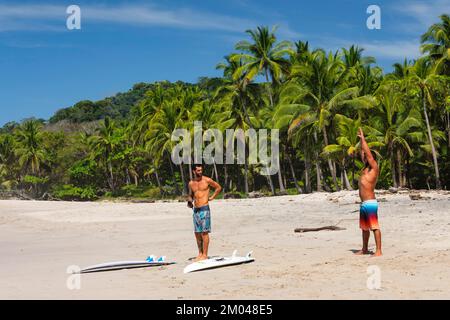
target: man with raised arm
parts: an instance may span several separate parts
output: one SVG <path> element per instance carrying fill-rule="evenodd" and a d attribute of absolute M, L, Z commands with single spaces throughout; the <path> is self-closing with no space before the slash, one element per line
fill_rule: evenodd
<path fill-rule="evenodd" d="M 188 207 L 193 209 L 193 215 L 194 231 L 199 252 L 194 261 L 198 261 L 208 259 L 209 235 L 211 231 L 211 221 L 209 203 L 211 201 L 220 193 L 222 189 L 220 185 L 209 177 L 203 176 L 202 171 L 202 165 L 196 164 L 193 169 L 194 177 L 189 183 L 189 188 Z M 212 196 L 210 196 L 210 186 L 215 190 Z"/>
<path fill-rule="evenodd" d="M 361 199 L 360 214 L 360 227 L 362 230 L 363 245 L 362 249 L 356 253 L 360 255 L 369 254 L 368 245 L 370 235 L 370 231 L 373 231 L 376 244 L 376 251 L 373 256 L 382 256 L 381 243 L 381 234 L 378 222 L 378 204 L 375 198 L 375 192 L 374 192 L 379 172 L 379 168 L 374 156 L 371 152 L 365 139 L 362 129 L 359 127 L 358 137 L 360 138 L 361 152 L 361 157 L 365 167 L 363 168 L 359 182 L 359 195 Z"/>

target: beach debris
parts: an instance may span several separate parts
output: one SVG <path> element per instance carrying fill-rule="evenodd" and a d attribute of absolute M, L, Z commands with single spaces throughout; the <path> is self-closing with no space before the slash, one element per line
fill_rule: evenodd
<path fill-rule="evenodd" d="M 392 187 L 390 187 L 389 190 L 389 192 L 393 193 L 397 193 L 398 192 L 398 188 Z"/>
<path fill-rule="evenodd" d="M 428 200 L 432 198 L 429 197 L 424 197 L 420 195 L 422 194 L 418 193 L 410 193 L 409 196 L 411 200 Z"/>
<path fill-rule="evenodd" d="M 296 228 L 294 231 L 298 233 L 310 232 L 314 232 L 324 230 L 329 230 L 334 231 L 345 230 L 347 229 L 335 226 L 323 226 L 325 227 L 313 228 Z"/>
<path fill-rule="evenodd" d="M 155 200 L 151 199 L 133 199 L 129 201 L 132 203 L 155 203 Z"/>
<path fill-rule="evenodd" d="M 264 194 L 260 192 L 254 191 L 252 193 L 251 191 L 248 195 L 248 198 L 257 198 L 264 197 Z"/>
<path fill-rule="evenodd" d="M 224 199 L 240 199 L 243 197 L 238 193 L 227 193 L 224 195 Z"/>

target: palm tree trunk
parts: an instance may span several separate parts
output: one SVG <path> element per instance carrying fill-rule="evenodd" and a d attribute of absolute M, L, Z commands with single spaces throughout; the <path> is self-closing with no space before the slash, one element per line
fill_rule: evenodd
<path fill-rule="evenodd" d="M 112 165 L 111 161 L 108 161 L 107 166 L 108 164 L 109 177 L 108 181 L 111 189 L 113 191 L 115 190 L 114 177 Z"/>
<path fill-rule="evenodd" d="M 272 109 L 274 104 L 273 102 L 273 98 L 271 90 L 271 83 L 269 83 L 269 79 L 267 69 L 265 71 L 265 75 L 268 87 L 268 92 L 270 101 L 270 105 Z"/>
<path fill-rule="evenodd" d="M 126 185 L 129 185 L 131 182 L 131 180 L 128 168 L 125 169 L 126 177 Z"/>
<path fill-rule="evenodd" d="M 280 193 L 285 193 L 286 191 L 283 183 L 282 176 L 282 172 L 281 174 L 282 169 L 280 164 L 280 160 L 278 156 L 277 163 L 278 161 L 278 169 L 279 167 L 278 174 L 278 182 L 279 180 Z"/>
<path fill-rule="evenodd" d="M 168 160 L 170 167 L 171 175 L 173 179 L 175 190 L 175 191 L 178 195 L 179 191 L 178 184 L 176 180 L 175 173 L 174 175 L 174 170 L 172 164 L 172 162 L 169 155 L 168 158 L 169 158 Z"/>
<path fill-rule="evenodd" d="M 189 167 L 189 174 L 190 180 L 193 180 L 193 178 L 192 165 L 190 161 L 188 165 Z"/>
<path fill-rule="evenodd" d="M 276 193 L 271 177 L 271 175 L 265 175 L 265 176 L 267 180 L 272 193 L 275 197 Z"/>
<path fill-rule="evenodd" d="M 406 161 L 408 163 L 406 164 L 407 168 L 406 173 L 406 180 L 407 184 L 410 189 L 413 189 L 410 175 L 411 170 L 410 165 L 410 158 L 408 154 Z"/>
<path fill-rule="evenodd" d="M 312 189 L 311 190 L 310 172 L 311 165 L 305 154 L 304 162 L 305 168 L 305 192 L 307 193 L 311 193 Z"/>
<path fill-rule="evenodd" d="M 450 114 L 447 110 L 446 112 L 447 126 L 448 142 L 448 147 L 450 147 Z"/>
<path fill-rule="evenodd" d="M 349 181 L 347 173 L 345 168 L 345 166 L 343 170 L 344 172 L 344 180 L 345 184 L 344 184 L 347 190 L 353 190 L 352 186 Z"/>
<path fill-rule="evenodd" d="M 155 170 L 155 175 L 157 183 L 159 189 L 161 190 L 161 184 L 157 170 Z"/>
<path fill-rule="evenodd" d="M 286 157 L 287 157 L 291 172 L 293 178 L 294 184 L 299 194 L 301 193 L 301 189 L 299 185 L 296 177 L 295 172 L 291 158 L 288 152 L 286 152 Z"/>
<path fill-rule="evenodd" d="M 349 181 L 346 169 L 345 160 L 345 158 L 344 158 L 341 165 L 342 166 L 341 175 L 341 182 L 342 188 L 344 188 L 347 190 L 353 190 L 353 189 Z M 343 156 L 345 157 L 345 155 Z"/>
<path fill-rule="evenodd" d="M 251 122 L 249 116 L 248 112 L 247 111 L 246 106 L 243 100 L 242 101 L 242 97 L 240 97 L 241 104 L 243 108 L 245 118 L 248 123 L 249 127 L 252 128 Z M 243 127 L 242 129 L 244 129 Z"/>
<path fill-rule="evenodd" d="M 183 165 L 181 164 L 178 166 L 180 167 L 180 171 L 182 182 L 183 190 L 183 194 L 181 195 L 186 195 L 187 193 L 186 183 L 185 178 L 183 167 Z"/>
<path fill-rule="evenodd" d="M 404 185 L 403 186 L 402 176 L 401 157 L 401 156 L 399 148 L 397 151 L 397 170 L 399 186 L 401 189 Z"/>
<path fill-rule="evenodd" d="M 225 194 L 228 190 L 228 173 L 227 166 L 226 164 L 222 165 L 224 166 L 224 192 Z"/>
<path fill-rule="evenodd" d="M 395 160 L 394 156 L 392 154 L 391 159 L 391 173 L 393 181 L 393 185 L 395 189 L 396 188 L 398 187 L 396 175 L 395 164 L 396 163 Z"/>
<path fill-rule="evenodd" d="M 355 155 L 352 159 L 352 180 L 350 185 L 354 185 L 355 179 Z"/>
<path fill-rule="evenodd" d="M 245 157 L 244 166 L 244 190 L 246 195 L 248 195 L 249 191 L 248 184 L 248 168 L 247 157 Z"/>
<path fill-rule="evenodd" d="M 435 172 L 436 189 L 440 190 L 441 188 L 440 178 L 438 165 L 437 156 L 433 140 L 432 135 L 431 129 L 428 116 L 427 113 L 425 95 L 423 87 L 422 89 L 422 94 L 423 110 L 425 118 L 427 128 L 428 136 L 431 147 L 434 166 Z"/>
<path fill-rule="evenodd" d="M 216 178 L 215 182 L 216 181 L 218 184 L 219 182 L 219 177 L 216 164 L 214 160 L 213 161 L 214 171 Z"/>
<path fill-rule="evenodd" d="M 335 188 L 338 192 L 340 189 L 340 188 L 337 182 L 336 173 L 336 168 L 334 163 L 335 162 L 328 158 L 327 160 L 330 170 L 333 180 L 334 186 L 335 184 Z M 324 125 L 323 130 L 323 131 L 325 147 L 328 146 L 328 139 L 326 129 Z"/>
<path fill-rule="evenodd" d="M 318 152 L 316 151 L 314 151 L 315 161 L 316 170 L 317 186 L 317 191 L 319 192 L 323 191 L 321 176 L 322 176 L 320 166 Z M 317 135 L 316 131 L 313 132 L 314 141 L 317 145 Z"/>
<path fill-rule="evenodd" d="M 323 190 L 321 178 L 321 173 L 320 166 L 318 161 L 317 160 L 315 164 L 316 166 L 316 170 L 317 186 L 317 192 L 322 192 Z"/>

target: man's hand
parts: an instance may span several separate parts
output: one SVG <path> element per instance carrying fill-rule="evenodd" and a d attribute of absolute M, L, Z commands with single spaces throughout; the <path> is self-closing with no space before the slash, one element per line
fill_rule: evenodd
<path fill-rule="evenodd" d="M 187 205 L 189 208 L 193 208 L 193 202 L 190 200 L 187 201 Z"/>
<path fill-rule="evenodd" d="M 364 139 L 364 134 L 362 128 L 359 128 L 357 136 L 362 140 Z"/>

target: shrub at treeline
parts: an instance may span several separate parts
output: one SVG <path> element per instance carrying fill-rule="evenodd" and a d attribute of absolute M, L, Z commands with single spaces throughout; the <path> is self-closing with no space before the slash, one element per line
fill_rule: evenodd
<path fill-rule="evenodd" d="M 170 153 L 175 144 L 170 138 L 175 128 L 193 129 L 194 120 L 201 120 L 203 128 L 234 129 L 280 128 L 280 172 L 269 177 L 260 174 L 261 167 L 257 165 L 207 165 L 204 173 L 219 181 L 227 192 L 242 197 L 252 191 L 268 194 L 305 193 L 324 190 L 331 191 L 356 188 L 362 164 L 359 159 L 358 127 L 362 127 L 371 148 L 377 153 L 380 169 L 378 188 L 399 187 L 448 189 L 450 185 L 450 20 L 448 15 L 442 15 L 439 22 L 429 28 L 422 38 L 421 50 L 424 54 L 420 59 L 395 64 L 392 73 L 386 74 L 376 65 L 375 58 L 363 55 L 363 49 L 354 46 L 334 52 L 310 48 L 307 42 L 277 41 L 274 30 L 263 27 L 247 31 L 250 40 L 236 43 L 236 52 L 229 55 L 216 67 L 224 71 L 222 78 L 201 78 L 197 84 L 159 82 L 152 84 L 139 83 L 128 92 L 96 102 L 82 101 L 70 108 L 59 110 L 49 121 L 30 119 L 5 125 L 0 132 L 0 191 L 19 191 L 35 198 L 48 197 L 69 200 L 92 200 L 101 197 L 173 198 L 186 193 L 191 171 L 190 165 L 174 165 L 170 160 Z"/>

